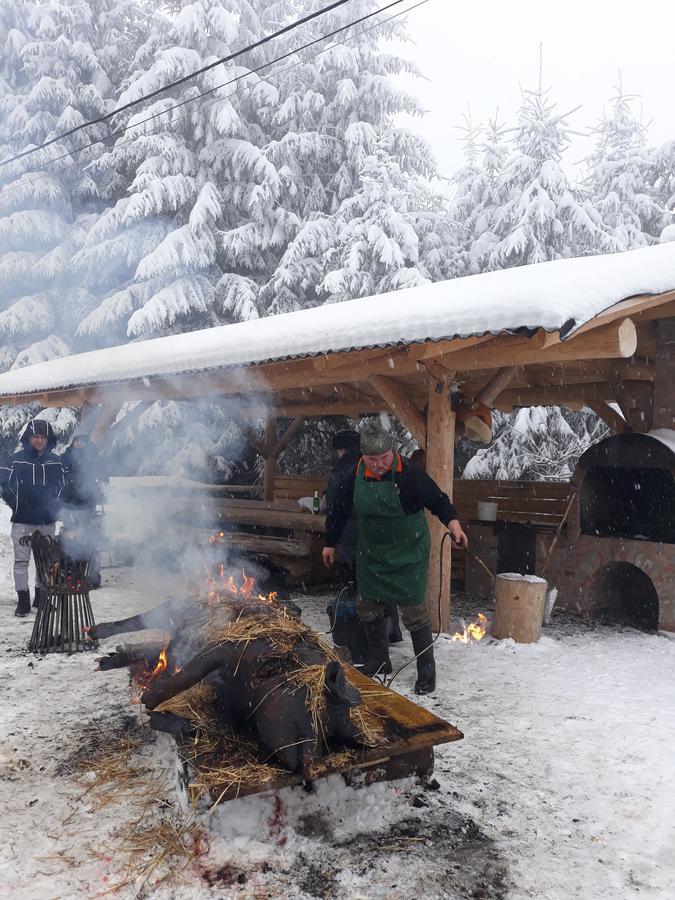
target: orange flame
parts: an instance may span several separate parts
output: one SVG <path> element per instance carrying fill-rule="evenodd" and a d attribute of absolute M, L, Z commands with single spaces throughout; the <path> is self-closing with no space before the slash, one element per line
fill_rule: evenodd
<path fill-rule="evenodd" d="M 475 641 L 479 641 L 486 635 L 488 623 L 487 617 L 483 614 L 479 613 L 475 621 L 466 626 L 462 632 L 456 632 L 451 638 L 452 641 L 458 641 L 467 644 Z"/>
<path fill-rule="evenodd" d="M 166 647 L 160 651 L 158 661 L 151 673 L 151 678 L 154 678 L 159 675 L 166 671 L 168 666 L 168 662 L 166 652 Z"/>

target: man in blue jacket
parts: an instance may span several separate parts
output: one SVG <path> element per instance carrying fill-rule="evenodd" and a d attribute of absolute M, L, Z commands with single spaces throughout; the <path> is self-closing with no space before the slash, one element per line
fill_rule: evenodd
<path fill-rule="evenodd" d="M 56 522 L 61 506 L 61 498 L 65 485 L 65 474 L 63 464 L 52 452 L 57 440 L 49 423 L 39 419 L 32 419 L 21 434 L 22 449 L 14 455 L 10 463 L 0 468 L 0 490 L 3 500 L 12 508 L 11 531 L 14 550 L 14 580 L 19 600 L 14 615 L 21 617 L 27 616 L 31 608 L 28 580 L 28 568 L 32 547 L 20 543 L 21 538 L 31 534 L 36 530 L 47 536 L 54 536 Z M 36 583 L 34 607 L 39 606 L 41 599 L 41 586 Z"/>

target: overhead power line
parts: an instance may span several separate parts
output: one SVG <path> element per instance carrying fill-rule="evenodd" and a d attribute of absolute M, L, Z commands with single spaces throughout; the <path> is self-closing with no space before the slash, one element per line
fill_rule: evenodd
<path fill-rule="evenodd" d="M 394 0 L 381 8 L 348 23 L 326 34 L 322 35 L 255 68 L 218 85 L 140 120 L 127 124 L 103 138 L 99 138 L 63 153 L 47 161 L 36 169 L 44 169 L 66 158 L 75 156 L 87 149 L 123 134 L 131 128 L 135 128 L 152 120 L 160 118 L 179 108 L 194 102 L 225 87 L 247 78 L 298 53 L 368 20 L 407 0 Z M 419 0 L 411 6 L 349 36 L 339 43 L 344 44 L 365 33 L 379 27 L 428 3 L 431 0 Z M 6 186 L 0 190 L 1 194 L 35 182 L 49 175 L 43 174 Z M 275 78 L 306 62 L 308 58 L 304 58 L 290 65 L 269 74 L 267 78 Z M 137 140 L 135 135 L 126 141 L 118 142 L 114 149 Z M 203 106 L 208 106 L 227 98 L 217 98 Z M 251 90 L 257 85 L 251 85 L 247 90 Z"/>
<path fill-rule="evenodd" d="M 173 81 L 168 84 L 99 117 L 80 124 L 38 145 L 0 162 L 0 167 L 4 166 L 35 153 L 88 127 L 105 122 L 118 114 L 156 97 L 175 87 L 186 83 L 212 69 L 222 64 L 227 63 L 266 44 L 287 33 L 353 0 L 335 0 L 331 4 L 313 12 L 254 42 L 191 73 Z"/>

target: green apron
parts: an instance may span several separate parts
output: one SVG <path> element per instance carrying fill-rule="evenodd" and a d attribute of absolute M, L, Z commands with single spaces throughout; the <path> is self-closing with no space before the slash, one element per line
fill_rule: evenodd
<path fill-rule="evenodd" d="M 365 466 L 361 460 L 356 471 L 353 506 L 358 528 L 357 581 L 359 594 L 366 599 L 387 602 L 392 601 L 402 606 L 417 605 L 425 602 L 430 542 L 429 532 L 423 510 L 406 516 L 401 506 L 398 490 L 394 480 L 380 481 L 366 481 Z M 394 472 L 399 460 L 395 457 L 393 466 Z"/>

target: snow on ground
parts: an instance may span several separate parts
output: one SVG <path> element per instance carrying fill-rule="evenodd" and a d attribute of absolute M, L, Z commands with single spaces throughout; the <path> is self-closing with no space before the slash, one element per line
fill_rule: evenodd
<path fill-rule="evenodd" d="M 436 750 L 436 784 L 423 785 L 410 781 L 347 789 L 338 778 L 320 784 L 313 795 L 297 789 L 226 803 L 216 812 L 203 853 L 172 886 L 123 887 L 115 896 L 173 898 L 257 897 L 424 898 L 642 898 L 675 896 L 675 642 L 665 637 L 578 623 L 554 611 L 553 623 L 536 646 L 489 641 L 471 646 L 439 640 L 439 690 L 421 702 L 462 729 L 466 739 Z M 8 515 L 0 511 L 0 675 L 3 701 L 0 712 L 0 895 L 25 900 L 103 896 L 124 874 L 117 835 L 138 815 L 138 802 L 126 797 L 99 810 L 87 791 L 88 779 L 73 763 L 93 754 L 92 727 L 139 730 L 139 707 L 130 706 L 126 673 L 95 673 L 93 656 L 32 658 L 25 651 L 32 621 L 14 619 Z M 138 572 L 113 568 L 104 572 L 104 587 L 92 595 L 98 621 L 147 608 L 171 590 L 171 584 L 144 584 Z M 175 802 L 171 740 L 151 735 L 141 761 L 166 777 L 165 800 Z M 323 630 L 326 597 L 302 597 L 305 618 Z M 401 673 L 395 687 L 412 697 L 413 666 Z M 402 661 L 411 650 L 407 642 L 394 649 L 394 662 Z"/>

